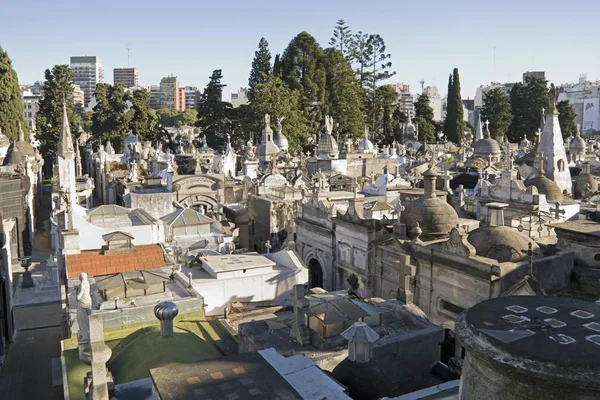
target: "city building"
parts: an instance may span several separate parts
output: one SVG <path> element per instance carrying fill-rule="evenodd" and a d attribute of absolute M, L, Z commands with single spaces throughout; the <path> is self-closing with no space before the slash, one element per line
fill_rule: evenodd
<path fill-rule="evenodd" d="M 185 106 L 181 104 L 182 98 L 181 93 L 179 89 L 179 82 L 178 77 L 174 76 L 169 76 L 161 79 L 160 86 L 160 104 L 159 108 L 167 108 L 182 111 Z"/>
<path fill-rule="evenodd" d="M 76 111 L 80 113 L 83 112 L 85 104 L 85 93 L 81 88 L 79 85 L 75 84 L 72 85 L 73 89 L 73 100 L 74 106 Z M 89 100 L 88 103 L 89 105 Z"/>
<path fill-rule="evenodd" d="M 150 93 L 150 107 L 153 109 L 159 109 L 161 108 L 160 95 L 160 86 L 158 85 L 151 85 L 148 89 Z"/>
<path fill-rule="evenodd" d="M 138 72 L 137 68 L 131 68 L 114 68 L 113 73 L 113 82 L 115 85 L 119 83 L 123 85 L 126 88 L 130 88 L 138 86 Z"/>
<path fill-rule="evenodd" d="M 176 110 L 179 111 L 185 111 L 186 109 L 186 92 L 184 87 L 179 87 L 177 91 L 177 98 L 176 105 L 177 103 Z"/>
<path fill-rule="evenodd" d="M 26 85 L 26 90 L 22 91 L 23 112 L 26 120 L 28 128 L 30 132 L 34 132 L 36 128 L 36 114 L 39 109 L 39 102 L 42 98 L 42 95 L 33 93 L 32 86 Z"/>
<path fill-rule="evenodd" d="M 588 81 L 587 76 L 583 74 L 579 77 L 579 82 L 575 84 L 565 84 L 560 87 L 560 93 L 558 97 L 558 101 L 568 100 L 577 115 L 576 120 L 584 134 L 600 131 L 600 81 L 592 82 Z"/>
<path fill-rule="evenodd" d="M 390 85 L 399 93 L 398 102 L 398 107 L 400 111 L 410 118 L 414 118 L 414 103 L 413 96 L 410 92 L 409 84 L 399 83 Z"/>
<path fill-rule="evenodd" d="M 438 89 L 436 86 L 428 86 L 423 89 L 423 93 L 428 95 L 430 103 L 434 113 L 434 121 L 440 121 L 443 119 L 442 110 L 442 99 Z"/>
<path fill-rule="evenodd" d="M 232 92 L 231 95 L 231 103 L 234 109 L 244 104 L 248 104 L 248 98 L 247 96 L 248 92 L 247 88 L 240 88 L 238 92 Z"/>
<path fill-rule="evenodd" d="M 185 94 L 185 109 L 196 109 L 200 98 L 201 94 L 200 90 L 197 87 L 193 86 L 186 86 L 185 88 L 184 86 Z"/>
<path fill-rule="evenodd" d="M 78 85 L 84 93 L 84 107 L 87 107 L 95 91 L 96 85 L 104 82 L 104 76 L 101 58 L 94 56 L 72 56 L 69 63 L 73 73 L 73 80 L 74 84 Z"/>
<path fill-rule="evenodd" d="M 545 72 L 543 71 L 528 71 L 523 73 L 523 83 L 525 83 L 527 77 L 531 76 L 536 77 L 543 79 L 545 79 Z"/>

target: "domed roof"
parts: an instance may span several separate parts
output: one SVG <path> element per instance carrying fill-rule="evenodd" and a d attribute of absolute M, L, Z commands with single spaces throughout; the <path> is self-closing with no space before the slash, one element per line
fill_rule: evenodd
<path fill-rule="evenodd" d="M 592 174 L 588 173 L 580 173 L 575 179 L 575 186 L 574 184 L 575 194 L 576 198 L 582 197 L 585 192 L 590 191 L 593 193 L 598 190 L 598 182 Z"/>
<path fill-rule="evenodd" d="M 374 150 L 374 146 L 372 142 L 368 139 L 369 131 L 368 127 L 365 127 L 364 134 L 363 138 L 359 141 L 357 148 L 358 151 L 363 152 L 370 152 Z"/>
<path fill-rule="evenodd" d="M 542 174 L 528 179 L 524 182 L 526 187 L 535 186 L 540 194 L 546 195 L 546 199 L 552 201 L 563 201 L 563 194 L 562 192 L 555 182 L 549 179 Z"/>
<path fill-rule="evenodd" d="M 357 400 L 368 400 L 382 398 L 390 395 L 390 390 L 385 373 L 379 365 L 372 359 L 364 363 L 355 362 L 346 358 L 335 367 L 332 372 L 332 376 L 339 382 L 347 387 L 351 398 Z"/>
<path fill-rule="evenodd" d="M 494 139 L 487 137 L 476 142 L 474 149 L 474 154 L 479 156 L 483 155 L 485 156 L 490 155 L 500 155 L 501 151 L 500 147 L 497 141 Z"/>
<path fill-rule="evenodd" d="M 277 147 L 281 150 L 287 150 L 289 147 L 289 143 L 287 138 L 280 132 L 276 132 L 274 136 L 274 142 Z"/>
<path fill-rule="evenodd" d="M 526 259 L 528 255 L 529 244 L 531 244 L 534 258 L 540 257 L 542 254 L 537 244 L 531 239 L 513 228 L 505 226 L 488 226 L 481 227 L 472 231 L 468 234 L 467 240 L 476 249 L 476 255 L 493 259 L 499 262 L 517 262 Z"/>
<path fill-rule="evenodd" d="M 587 147 L 585 140 L 580 136 L 579 131 L 576 136 L 570 141 L 569 145 L 569 149 L 571 153 L 574 153 L 579 154 L 584 153 Z"/>
<path fill-rule="evenodd" d="M 318 145 L 317 152 L 319 154 L 326 154 L 339 153 L 338 145 L 335 139 L 332 134 L 326 132 L 321 134 Z"/>

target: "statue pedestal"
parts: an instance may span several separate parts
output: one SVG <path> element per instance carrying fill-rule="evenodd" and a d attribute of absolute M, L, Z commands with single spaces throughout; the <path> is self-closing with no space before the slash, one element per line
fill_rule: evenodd
<path fill-rule="evenodd" d="M 35 287 L 35 285 L 33 281 L 31 272 L 29 271 L 25 271 L 22 276 L 22 279 L 21 288 L 30 288 Z"/>

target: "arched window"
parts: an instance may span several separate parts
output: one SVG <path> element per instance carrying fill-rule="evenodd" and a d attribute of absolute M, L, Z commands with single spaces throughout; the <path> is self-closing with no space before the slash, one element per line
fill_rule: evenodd
<path fill-rule="evenodd" d="M 564 160 L 560 159 L 559 159 L 557 163 L 559 172 L 564 172 L 565 170 L 565 164 Z"/>
<path fill-rule="evenodd" d="M 309 269 L 309 287 L 312 288 L 319 287 L 323 288 L 323 270 L 321 265 L 318 260 L 314 259 L 310 260 L 308 265 Z"/>

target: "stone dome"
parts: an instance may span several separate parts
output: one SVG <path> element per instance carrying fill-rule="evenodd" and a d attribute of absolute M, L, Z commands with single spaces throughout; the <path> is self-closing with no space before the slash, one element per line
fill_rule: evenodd
<path fill-rule="evenodd" d="M 280 132 L 276 132 L 274 136 L 274 143 L 279 149 L 283 151 L 287 151 L 289 147 L 289 143 L 287 138 Z"/>
<path fill-rule="evenodd" d="M 458 224 L 458 217 L 455 209 L 441 197 L 436 197 L 435 191 L 436 179 L 437 175 L 431 168 L 424 172 L 424 180 L 425 192 L 423 198 L 412 201 L 406 204 L 405 210 L 401 215 L 401 222 L 407 225 L 408 232 L 416 227 L 418 223 L 423 235 L 423 238 L 430 239 L 447 236 L 452 229 Z"/>
<path fill-rule="evenodd" d="M 588 173 L 580 173 L 575 179 L 574 189 L 576 198 L 581 198 L 587 191 L 591 191 L 591 193 L 595 193 L 598 189 L 598 182 L 592 174 Z M 589 185 L 589 188 L 586 187 Z"/>
<path fill-rule="evenodd" d="M 524 182 L 526 187 L 535 186 L 537 189 L 539 194 L 544 194 L 547 200 L 552 201 L 563 201 L 563 193 L 555 182 L 542 175 L 534 177 L 528 179 Z"/>
<path fill-rule="evenodd" d="M 493 259 L 499 262 L 517 262 L 522 261 L 528 257 L 529 244 L 531 244 L 534 258 L 542 256 L 539 246 L 531 239 L 513 228 L 505 226 L 486 226 L 471 231 L 468 235 L 467 240 L 476 249 L 476 255 Z"/>
<path fill-rule="evenodd" d="M 475 143 L 474 150 L 474 154 L 477 156 L 489 156 L 487 155 L 500 156 L 501 152 L 500 146 L 496 140 L 488 137 L 480 140 Z"/>
<path fill-rule="evenodd" d="M 578 133 L 577 136 L 572 139 L 569 144 L 569 151 L 573 154 L 581 154 L 585 153 L 587 146 L 585 141 Z"/>
<path fill-rule="evenodd" d="M 332 134 L 326 132 L 321 134 L 317 149 L 317 153 L 320 158 L 337 158 L 339 151 L 337 143 L 335 139 Z"/>
<path fill-rule="evenodd" d="M 369 152 L 373 151 L 374 150 L 374 146 L 372 142 L 367 138 L 365 137 L 359 141 L 357 148 L 358 151 Z"/>

